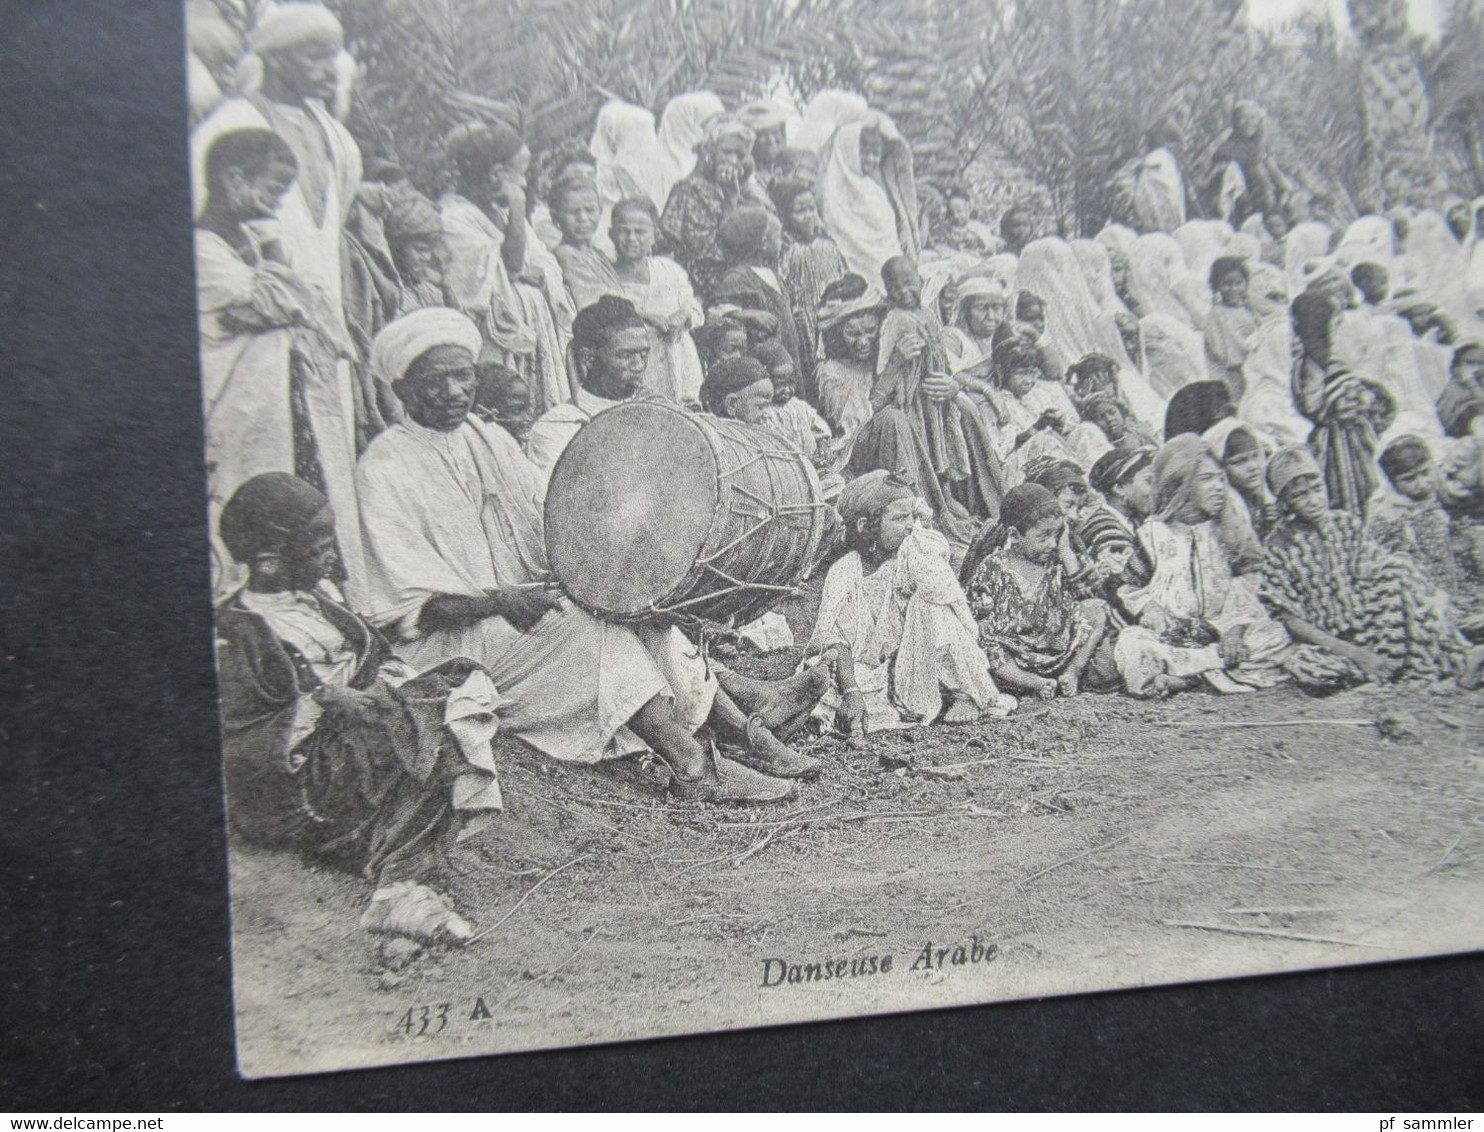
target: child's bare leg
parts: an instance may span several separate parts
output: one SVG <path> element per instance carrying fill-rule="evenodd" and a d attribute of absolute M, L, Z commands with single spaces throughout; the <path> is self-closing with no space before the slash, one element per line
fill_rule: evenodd
<path fill-rule="evenodd" d="M 1082 677 L 1096 650 L 1106 633 L 1108 624 L 1108 614 L 1106 605 L 1102 601 L 1091 600 L 1080 603 L 1077 617 L 1086 626 L 1087 634 L 1083 643 L 1075 652 L 1067 668 L 1057 680 L 1058 689 L 1063 696 L 1075 695 L 1079 691 Z"/>
<path fill-rule="evenodd" d="M 1054 697 L 1057 691 L 1057 681 L 1029 673 L 1012 661 L 1006 660 L 992 667 L 992 675 L 998 685 L 1008 687 L 1017 691 L 1029 693 L 1047 699 Z"/>

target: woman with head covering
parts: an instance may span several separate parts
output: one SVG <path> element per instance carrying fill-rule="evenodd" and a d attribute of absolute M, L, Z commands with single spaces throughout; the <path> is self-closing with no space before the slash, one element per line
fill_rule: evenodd
<path fill-rule="evenodd" d="M 816 369 L 816 390 L 822 414 L 838 434 L 850 441 L 872 415 L 871 392 L 874 381 L 876 351 L 885 298 L 877 291 L 870 290 L 859 276 L 848 276 L 825 289 L 816 317 L 823 357 Z"/>
<path fill-rule="evenodd" d="M 1004 717 L 1016 706 L 1013 698 L 999 694 L 976 640 L 977 629 L 951 563 L 949 541 L 922 524 L 932 516 L 911 486 L 881 469 L 847 483 L 837 502 L 850 550 L 831 566 L 824 583 L 818 616 L 806 652 L 812 654 L 834 650 L 838 683 L 833 706 L 846 729 L 860 733 L 924 723 L 971 723 L 987 717 Z"/>
<path fill-rule="evenodd" d="M 525 180 L 531 154 L 518 134 L 507 126 L 485 123 L 470 123 L 453 128 L 445 142 L 455 184 L 439 201 L 447 257 L 445 288 L 452 305 L 474 320 L 486 339 L 481 361 L 502 365 L 522 375 L 530 392 L 534 417 L 574 394 L 568 380 L 557 315 L 562 315 L 569 326 L 572 314 L 557 262 L 534 235 L 526 216 Z M 529 284 L 528 256 L 543 261 L 540 286 Z M 553 306 L 552 294 L 560 293 L 560 300 Z"/>
<path fill-rule="evenodd" d="M 653 114 L 641 107 L 615 100 L 608 102 L 599 110 L 589 148 L 596 162 L 596 187 L 603 212 L 597 231 L 607 228 L 604 222 L 618 200 L 642 195 L 651 200 L 657 209 L 663 206 L 669 188 L 664 179 L 664 167 Z"/>
<path fill-rule="evenodd" d="M 1198 286 L 1187 270 L 1183 254 L 1175 238 L 1163 232 L 1138 236 L 1129 250 L 1130 291 L 1137 303 L 1141 317 L 1158 314 L 1184 323 L 1193 329 L 1201 326 L 1210 301 L 1202 280 Z"/>
<path fill-rule="evenodd" d="M 1290 289 L 1295 292 L 1305 287 L 1311 272 L 1311 265 L 1329 255 L 1334 238 L 1334 234 L 1328 225 L 1310 219 L 1295 225 L 1283 239 L 1284 259 L 1283 265 L 1289 281 Z"/>
<path fill-rule="evenodd" d="M 951 375 L 937 303 L 924 303 L 924 284 L 911 258 L 900 256 L 888 261 L 881 273 L 888 305 L 882 324 L 871 403 L 877 409 L 891 407 L 901 410 L 920 434 L 944 493 L 954 495 L 971 513 L 980 516 L 993 515 L 1006 484 L 992 438 L 983 425 L 975 407 L 961 393 Z"/>
<path fill-rule="evenodd" d="M 1395 417 L 1395 402 L 1387 390 L 1374 381 L 1355 374 L 1337 362 L 1333 349 L 1334 333 L 1339 321 L 1340 308 L 1329 295 L 1311 289 L 1298 296 L 1292 304 L 1292 319 L 1300 350 L 1293 364 L 1292 388 L 1295 407 L 1315 425 L 1307 442 L 1324 469 L 1325 483 L 1331 504 L 1363 517 L 1377 483 L 1374 462 L 1379 437 Z"/>
<path fill-rule="evenodd" d="M 1462 598 L 1473 596 L 1467 605 L 1475 608 L 1484 594 L 1467 595 L 1453 546 L 1451 518 L 1440 502 L 1441 479 L 1428 441 L 1419 435 L 1403 435 L 1388 443 L 1377 460 L 1386 482 L 1373 504 L 1369 522 L 1371 534 L 1383 548 L 1412 558 L 1428 575 L 1432 582 L 1460 607 Z"/>
<path fill-rule="evenodd" d="M 726 115 L 725 107 L 720 98 L 709 90 L 680 94 L 668 101 L 661 115 L 656 138 L 659 151 L 657 167 L 660 197 L 656 204 L 662 208 L 675 185 L 692 174 L 697 163 L 699 145 L 704 137 L 709 121 Z"/>
<path fill-rule="evenodd" d="M 321 587 L 335 559 L 336 533 L 327 497 L 290 474 L 266 473 L 242 483 L 220 513 L 219 536 L 248 574 L 248 583 L 217 609 L 218 669 L 223 725 L 223 758 L 228 814 L 234 833 L 259 847 L 302 852 L 307 860 L 359 872 L 375 889 L 361 927 L 431 942 L 465 943 L 474 930 L 441 895 L 427 887 L 455 838 L 476 834 L 503 805 L 491 749 L 499 697 L 485 670 L 467 659 L 449 660 L 419 675 L 395 657 L 379 632 Z"/>
<path fill-rule="evenodd" d="M 1233 491 L 1228 514 L 1223 519 L 1231 522 L 1231 530 L 1240 532 L 1237 537 L 1243 540 L 1250 529 L 1253 549 L 1272 531 L 1278 520 L 1276 504 L 1267 488 L 1265 476 L 1269 451 L 1255 432 L 1237 418 L 1228 417 L 1218 422 L 1201 435 L 1213 457 L 1221 464 Z"/>
<path fill-rule="evenodd" d="M 1221 221 L 1195 220 L 1182 225 L 1174 234 L 1183 257 L 1188 278 L 1199 286 L 1202 293 L 1199 298 L 1201 314 L 1208 312 L 1211 299 L 1208 282 L 1211 267 L 1218 258 L 1225 254 L 1234 236 L 1232 228 Z"/>
<path fill-rule="evenodd" d="M 911 151 L 893 121 L 885 114 L 871 110 L 866 117 L 841 125 L 828 140 L 821 153 L 821 169 L 815 188 L 823 224 L 838 246 L 850 270 L 868 279 L 877 278 L 888 259 L 904 254 L 915 258 L 919 252 L 918 207 Z"/>
<path fill-rule="evenodd" d="M 748 202 L 743 191 L 751 172 L 752 130 L 732 118 L 711 118 L 696 148 L 697 158 L 693 172 L 673 185 L 660 218 L 664 250 L 686 270 L 697 293 L 706 298 L 728 267 L 727 257 L 717 239 L 723 219 Z"/>
<path fill-rule="evenodd" d="M 1296 446 L 1278 450 L 1269 463 L 1267 478 L 1284 517 L 1268 542 L 1260 598 L 1287 627 L 1294 639 L 1317 648 L 1293 672 L 1312 691 L 1335 691 L 1365 682 L 1457 680 L 1465 689 L 1479 686 L 1484 648 L 1470 648 L 1453 622 L 1448 598 L 1411 559 L 1383 549 L 1371 536 L 1362 518 L 1344 508 L 1330 510 L 1322 469 L 1308 448 Z"/>
<path fill-rule="evenodd" d="M 1112 690 L 1118 681 L 1105 647 L 1099 664 L 1094 661 L 1108 631 L 1109 613 L 1103 600 L 1079 598 L 1068 577 L 1076 564 L 1069 548 L 1067 518 L 1052 492 L 1037 483 L 1022 483 L 1006 493 L 999 517 L 982 539 L 975 539 L 980 552 L 964 562 L 969 571 L 965 586 L 991 673 L 1005 687 L 1044 698 L 1077 695 L 1087 678 L 1092 690 Z"/>
<path fill-rule="evenodd" d="M 1045 305 L 1047 347 L 1054 368 L 1062 375 L 1072 363 L 1089 354 L 1098 353 L 1113 358 L 1119 366 L 1119 387 L 1125 401 L 1139 418 L 1152 426 L 1164 411 L 1164 401 L 1150 387 L 1148 382 L 1133 368 L 1112 315 L 1100 310 L 1073 248 L 1065 241 L 1055 237 L 1035 240 L 1026 245 L 1018 260 L 1016 286 L 1040 296 Z"/>
<path fill-rule="evenodd" d="M 1291 642 L 1283 627 L 1270 619 L 1255 597 L 1257 575 L 1239 574 L 1221 522 L 1231 497 L 1225 471 L 1200 436 L 1185 434 L 1168 441 L 1155 456 L 1153 515 L 1139 530 L 1140 542 L 1155 571 L 1147 587 L 1121 589 L 1122 604 L 1139 622 L 1121 632 L 1114 652 L 1129 692 L 1142 696 L 1162 696 L 1194 687 L 1202 679 L 1217 691 L 1234 692 L 1271 686 L 1287 678 L 1279 664 Z"/>

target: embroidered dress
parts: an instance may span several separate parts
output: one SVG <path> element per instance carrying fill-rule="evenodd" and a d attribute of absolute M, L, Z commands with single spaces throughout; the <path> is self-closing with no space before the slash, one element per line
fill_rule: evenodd
<path fill-rule="evenodd" d="M 1052 678 L 1063 673 L 1093 632 L 1090 607 L 1102 602 L 1081 600 L 1072 590 L 1060 561 L 1046 568 L 1042 578 L 1033 585 L 1009 564 L 1005 546 L 980 561 L 966 587 L 971 609 L 979 628 L 979 640 L 993 668 L 1008 661 L 1035 675 Z"/>

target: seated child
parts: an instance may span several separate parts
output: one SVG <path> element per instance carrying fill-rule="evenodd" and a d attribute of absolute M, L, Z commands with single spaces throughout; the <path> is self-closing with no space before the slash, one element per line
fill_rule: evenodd
<path fill-rule="evenodd" d="M 839 446 L 832 439 L 829 426 L 813 407 L 796 396 L 796 382 L 792 359 L 777 341 L 765 341 L 752 348 L 751 355 L 768 369 L 773 388 L 773 403 L 762 411 L 760 424 L 783 437 L 813 465 L 819 476 L 825 499 L 832 499 L 845 483 L 839 471 Z"/>
<path fill-rule="evenodd" d="M 974 567 L 965 587 L 992 676 L 1006 687 L 1047 698 L 1076 695 L 1086 685 L 1092 690 L 1114 690 L 1119 684 L 1106 648 L 1098 655 L 1108 630 L 1108 608 L 1102 600 L 1078 598 L 1068 580 L 1070 552 L 1066 517 L 1052 492 L 1035 483 L 1023 483 L 1006 493 L 999 518 L 987 542 L 988 552 Z"/>
<path fill-rule="evenodd" d="M 1371 534 L 1384 549 L 1409 556 L 1423 569 L 1438 588 L 1456 598 L 1460 592 L 1459 568 L 1452 547 L 1449 517 L 1440 504 L 1438 474 L 1427 443 L 1422 438 L 1408 435 L 1393 439 L 1382 451 L 1378 463 L 1388 483 L 1379 498 L 1373 498 L 1370 519 Z"/>
<path fill-rule="evenodd" d="M 986 717 L 1004 717 L 1016 706 L 1013 698 L 999 694 L 976 640 L 976 629 L 963 592 L 951 567 L 949 543 L 943 536 L 922 526 L 924 508 L 912 488 L 879 469 L 847 483 L 837 503 L 850 550 L 830 567 L 824 583 L 820 609 L 806 653 L 813 655 L 833 651 L 838 688 L 825 698 L 844 730 L 860 733 L 930 722 L 967 723 Z"/>
<path fill-rule="evenodd" d="M 360 873 L 375 887 L 361 926 L 427 941 L 466 942 L 473 929 L 428 885 L 454 841 L 474 834 L 503 805 L 491 751 L 499 697 L 484 669 L 468 659 L 452 659 L 419 675 L 393 656 L 380 634 L 321 587 L 336 559 L 335 531 L 327 499 L 309 485 L 286 473 L 264 473 L 242 484 L 222 510 L 218 531 L 229 551 L 249 572 L 249 581 L 216 609 L 227 811 L 232 830 L 245 840 L 268 848 L 289 850 Z"/>
<path fill-rule="evenodd" d="M 994 403 L 999 424 L 994 440 L 1009 483 L 1024 479 L 1024 470 L 1035 458 L 1046 457 L 1069 460 L 1086 470 L 1111 447 L 1099 430 L 1081 420 L 1062 382 L 1044 380 L 1041 356 L 1029 339 L 1012 335 L 999 338 L 992 351 L 998 395 Z"/>
<path fill-rule="evenodd" d="M 623 294 L 612 260 L 592 245 L 602 210 L 595 180 L 578 171 L 571 171 L 551 187 L 549 201 L 552 217 L 563 236 L 553 253 L 561 268 L 563 282 L 576 310 L 580 310 L 594 303 L 605 294 Z"/>
<path fill-rule="evenodd" d="M 1322 471 L 1307 446 L 1281 448 L 1270 461 L 1267 475 L 1284 517 L 1268 542 L 1260 599 L 1284 622 L 1294 639 L 1317 647 L 1311 660 L 1293 674 L 1315 692 L 1335 691 L 1366 682 L 1455 680 L 1462 689 L 1478 688 L 1484 661 L 1484 647 L 1470 647 L 1453 622 L 1449 600 L 1411 559 L 1383 549 L 1370 535 L 1361 518 L 1346 510 L 1331 510 Z"/>

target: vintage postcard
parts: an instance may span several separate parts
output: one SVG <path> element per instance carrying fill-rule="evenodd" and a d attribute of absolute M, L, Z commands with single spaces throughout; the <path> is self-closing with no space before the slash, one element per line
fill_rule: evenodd
<path fill-rule="evenodd" d="M 964 5 L 915 0 L 187 0 L 190 149 L 240 1068 L 254 1078 L 1469 951 L 1483 942 L 1484 504 L 1484 10 L 1464 0 L 1045 0 Z"/>

